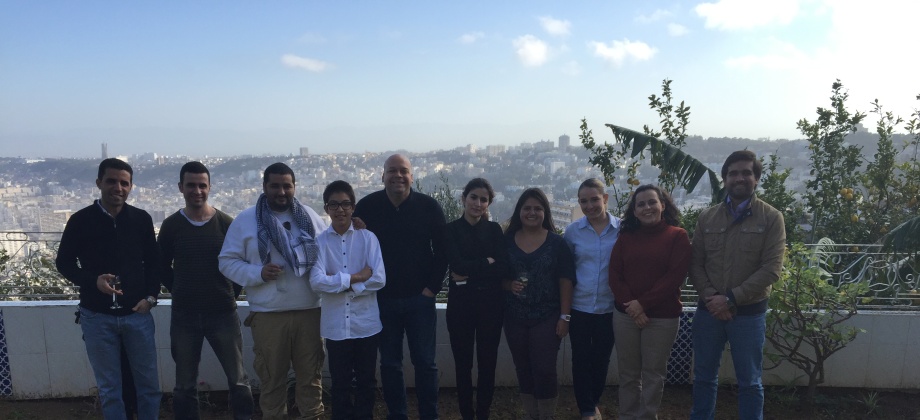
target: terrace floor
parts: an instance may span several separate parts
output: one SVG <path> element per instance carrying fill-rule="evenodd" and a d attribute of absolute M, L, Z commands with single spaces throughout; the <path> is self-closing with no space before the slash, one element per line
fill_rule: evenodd
<path fill-rule="evenodd" d="M 920 390 L 908 391 L 877 391 L 848 388 L 821 388 L 816 403 L 811 411 L 803 409 L 796 401 L 796 395 L 804 393 L 804 389 L 791 390 L 778 387 L 769 387 L 766 392 L 765 419 L 833 419 L 837 420 L 858 419 L 920 419 Z M 103 419 L 92 398 L 17 401 L 0 398 L 0 419 Z M 691 386 L 667 386 L 658 418 L 663 420 L 687 418 L 691 404 Z M 492 419 L 517 419 L 520 415 L 516 389 L 508 387 L 497 388 L 492 411 Z M 226 408 L 226 392 L 211 392 L 208 396 L 209 404 L 202 409 L 202 419 L 219 419 L 230 418 Z M 716 419 L 737 419 L 736 394 L 730 386 L 721 387 Z M 571 387 L 561 387 L 556 419 L 566 420 L 579 418 Z M 456 396 L 454 388 L 441 389 L 439 405 L 442 420 L 460 419 L 456 406 Z M 616 419 L 617 399 L 616 386 L 608 388 L 601 400 L 603 418 Z M 166 395 L 161 412 L 161 418 L 172 418 L 170 396 Z M 386 410 L 382 398 L 378 395 L 375 418 L 385 418 Z M 413 405 L 414 394 L 410 388 L 410 418 L 416 418 Z M 328 404 L 326 418 L 331 418 Z"/>

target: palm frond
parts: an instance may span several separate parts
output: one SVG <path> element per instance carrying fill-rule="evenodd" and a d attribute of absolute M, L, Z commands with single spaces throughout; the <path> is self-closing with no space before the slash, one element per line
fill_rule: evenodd
<path fill-rule="evenodd" d="M 703 177 L 708 175 L 711 189 L 712 203 L 720 202 L 724 192 L 719 175 L 694 157 L 660 139 L 629 129 L 610 124 L 606 124 L 612 131 L 617 140 L 627 148 L 631 148 L 631 157 L 634 158 L 648 148 L 652 147 L 662 151 L 662 161 L 658 163 L 659 168 L 670 173 L 675 174 L 678 184 L 684 187 L 688 193 L 692 192 Z"/>

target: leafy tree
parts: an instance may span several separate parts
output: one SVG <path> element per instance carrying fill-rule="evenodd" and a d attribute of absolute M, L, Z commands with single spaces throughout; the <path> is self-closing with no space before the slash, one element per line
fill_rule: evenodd
<path fill-rule="evenodd" d="M 10 260 L 8 253 L 5 248 L 0 248 L 0 272 L 2 272 L 6 269 L 8 261 Z"/>
<path fill-rule="evenodd" d="M 910 158 L 897 167 L 898 174 L 895 178 L 896 190 L 903 196 L 903 201 L 898 209 L 908 219 L 886 234 L 883 241 L 887 248 L 896 252 L 912 252 L 920 251 L 920 216 L 916 215 L 920 199 L 920 162 L 918 162 L 918 152 L 920 152 L 920 109 L 915 109 L 905 127 L 911 138 L 903 144 L 902 152 Z M 917 95 L 916 99 L 920 100 L 920 95 Z"/>
<path fill-rule="evenodd" d="M 810 174 L 813 178 L 807 181 L 805 197 L 806 207 L 812 214 L 812 229 L 811 240 L 822 237 L 829 236 L 842 243 L 857 243 L 864 236 L 860 228 L 857 204 L 861 197 L 861 193 L 856 187 L 860 177 L 859 170 L 861 163 L 861 148 L 845 142 L 845 135 L 856 131 L 859 123 L 865 118 L 865 114 L 858 112 L 852 112 L 845 107 L 849 95 L 843 88 L 843 84 L 838 80 L 832 85 L 831 108 L 817 107 L 817 119 L 813 123 L 803 118 L 797 123 L 797 127 L 809 142 L 810 164 Z"/>
<path fill-rule="evenodd" d="M 665 78 L 662 82 L 662 97 L 653 94 L 649 96 L 649 107 L 659 114 L 661 127 L 660 131 L 653 130 L 647 125 L 642 126 L 644 133 L 652 137 L 664 139 L 668 145 L 681 150 L 686 144 L 687 128 L 689 122 L 690 108 L 682 100 L 679 105 L 674 106 L 671 87 L 672 80 Z M 667 159 L 668 150 L 656 143 L 650 145 L 651 164 L 661 169 L 659 176 L 659 185 L 670 193 L 680 184 L 678 175 L 673 173 L 662 165 Z"/>
<path fill-rule="evenodd" d="M 786 188 L 786 182 L 792 170 L 788 168 L 779 170 L 779 158 L 775 152 L 768 156 L 769 162 L 765 161 L 764 157 L 759 158 L 764 168 L 760 182 L 762 190 L 758 193 L 758 197 L 783 213 L 784 217 L 787 243 L 803 242 L 804 234 L 799 226 L 800 221 L 804 218 L 804 210 L 796 198 L 794 193 Z"/>
<path fill-rule="evenodd" d="M 441 206 L 444 212 L 447 223 L 455 220 L 462 216 L 463 212 L 462 204 L 460 200 L 453 192 L 447 176 L 443 171 L 438 174 L 438 182 L 430 191 L 426 191 L 417 179 L 415 183 L 415 187 L 416 191 L 429 195 L 437 201 Z"/>
<path fill-rule="evenodd" d="M 868 292 L 868 285 L 862 282 L 833 285 L 826 269 L 825 257 L 820 248 L 812 252 L 800 244 L 793 244 L 787 251 L 781 280 L 774 284 L 769 304 L 771 310 L 767 314 L 766 337 L 777 353 L 767 352 L 767 359 L 774 364 L 766 369 L 775 368 L 783 362 L 788 362 L 803 371 L 808 380 L 807 393 L 803 396 L 805 404 L 811 404 L 817 392 L 817 386 L 825 381 L 825 363 L 828 358 L 854 340 L 858 332 L 865 332 L 843 323 L 856 314 L 860 297 Z M 822 243 L 832 243 L 823 239 Z"/>
<path fill-rule="evenodd" d="M 883 112 L 881 104 L 876 100 L 872 103 L 874 113 L 880 117 L 877 124 L 878 142 L 878 148 L 873 160 L 868 162 L 866 170 L 862 175 L 863 190 L 864 200 L 860 202 L 858 208 L 864 219 L 863 227 L 866 237 L 864 242 L 873 242 L 886 233 L 893 224 L 900 223 L 904 218 L 903 208 L 907 203 L 903 189 L 907 187 L 904 182 L 898 179 L 896 160 L 898 152 L 893 143 L 892 137 L 896 126 L 904 121 L 890 112 Z"/>
<path fill-rule="evenodd" d="M 580 127 L 581 133 L 579 137 L 584 147 L 592 152 L 588 162 L 600 168 L 606 185 L 613 188 L 613 192 L 609 201 L 615 208 L 615 214 L 622 214 L 628 202 L 629 195 L 637 183 L 637 173 L 640 162 L 639 160 L 632 160 L 627 157 L 628 150 L 622 146 L 618 148 L 606 143 L 602 146 L 597 145 L 592 132 L 588 127 L 586 119 L 582 118 Z M 625 190 L 616 184 L 616 171 L 621 168 L 625 168 L 627 177 Z"/>

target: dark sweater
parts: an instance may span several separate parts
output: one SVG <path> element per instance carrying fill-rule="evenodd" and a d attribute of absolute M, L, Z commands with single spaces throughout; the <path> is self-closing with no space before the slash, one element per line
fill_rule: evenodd
<path fill-rule="evenodd" d="M 396 208 L 383 190 L 369 194 L 360 200 L 356 207 L 354 216 L 361 218 L 369 230 L 376 235 L 380 243 L 387 279 L 387 285 L 378 292 L 378 298 L 403 298 L 419 295 L 425 287 L 435 294 L 439 292 L 445 277 L 447 266 L 447 260 L 444 250 L 444 239 L 445 217 L 439 204 L 432 197 L 411 190 L 409 197 Z"/>
<path fill-rule="evenodd" d="M 231 311 L 236 308 L 235 297 L 239 294 L 241 287 L 227 279 L 219 270 L 218 257 L 227 231 L 233 219 L 223 212 L 217 210 L 210 220 L 202 226 L 196 226 L 189 222 L 187 218 L 178 211 L 163 221 L 157 241 L 161 253 L 163 284 L 172 294 L 174 310 L 198 313 L 218 313 Z"/>
<path fill-rule="evenodd" d="M 114 219 L 103 211 L 95 202 L 72 215 L 65 226 L 56 260 L 58 271 L 66 278 L 79 287 L 80 306 L 95 312 L 121 316 L 133 313 L 132 308 L 148 296 L 158 296 L 160 285 L 158 251 L 151 217 L 147 212 L 126 204 Z M 112 310 L 112 297 L 99 291 L 96 285 L 97 279 L 102 273 L 120 276 L 123 294 L 117 298 L 122 309 Z"/>
<path fill-rule="evenodd" d="M 559 314 L 561 307 L 561 300 L 560 279 L 564 278 L 576 283 L 574 255 L 565 240 L 559 235 L 553 232 L 549 232 L 544 243 L 531 253 L 526 253 L 517 246 L 513 233 L 505 235 L 505 242 L 508 249 L 511 268 L 516 278 L 520 276 L 525 276 L 529 279 L 523 297 L 514 294 L 509 291 L 505 292 L 507 312 L 512 318 L 528 320 L 542 319 L 550 315 Z"/>
<path fill-rule="evenodd" d="M 649 318 L 678 318 L 683 310 L 680 300 L 680 289 L 686 279 L 691 258 L 691 245 L 685 229 L 668 225 L 663 221 L 657 225 L 627 232 L 621 232 L 611 254 L 609 274 L 610 287 L 614 295 L 616 309 L 625 314 L 624 303 L 636 300 L 640 303 Z"/>
<path fill-rule="evenodd" d="M 481 219 L 476 225 L 471 225 L 463 216 L 447 225 L 445 237 L 446 249 L 450 271 L 469 277 L 465 287 L 500 291 L 502 287 L 502 281 L 513 276 L 508 259 L 508 253 L 503 232 L 501 228 L 497 223 Z M 491 264 L 487 263 L 489 256 L 496 261 Z M 451 288 L 455 287 L 454 280 L 450 280 Z"/>

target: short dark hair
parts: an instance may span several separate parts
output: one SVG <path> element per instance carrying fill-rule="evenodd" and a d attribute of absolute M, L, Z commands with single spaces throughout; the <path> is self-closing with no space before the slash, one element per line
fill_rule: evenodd
<path fill-rule="evenodd" d="M 336 180 L 327 185 L 323 193 L 323 199 L 324 205 L 327 204 L 331 195 L 336 193 L 343 192 L 348 195 L 353 204 L 357 201 L 356 200 L 353 188 L 348 182 L 341 180 Z"/>
<path fill-rule="evenodd" d="M 472 178 L 466 185 L 462 193 L 462 197 L 466 198 L 469 193 L 474 189 L 481 188 L 487 190 L 489 202 L 491 204 L 494 198 L 495 194 L 493 188 L 489 182 L 489 181 L 483 178 Z"/>
<path fill-rule="evenodd" d="M 505 233 L 509 236 L 522 228 L 522 223 L 520 219 L 520 213 L 524 203 L 531 198 L 536 199 L 544 209 L 544 218 L 542 226 L 550 232 L 555 232 L 555 226 L 552 217 L 550 206 L 548 199 L 541 189 L 537 188 L 529 188 L 523 191 L 517 202 Z"/>
<path fill-rule="evenodd" d="M 209 171 L 205 165 L 198 161 L 190 161 L 183 165 L 180 170 L 180 184 L 184 182 L 184 175 L 187 173 L 200 174 L 205 173 L 208 177 L 208 182 L 210 182 L 210 175 Z"/>
<path fill-rule="evenodd" d="M 286 175 L 290 175 L 292 179 L 292 183 L 296 184 L 295 176 L 294 172 L 290 167 L 285 164 L 281 162 L 277 162 L 270 165 L 264 170 L 263 177 L 263 185 L 267 185 L 269 178 L 269 174 Z"/>
<path fill-rule="evenodd" d="M 756 179 L 759 181 L 761 177 L 763 165 L 757 157 L 755 153 L 749 150 L 741 150 L 731 153 L 726 159 L 721 171 L 723 182 L 727 176 L 729 166 L 740 161 L 749 161 L 753 162 L 753 171 Z"/>
<path fill-rule="evenodd" d="M 123 170 L 129 173 L 131 182 L 133 183 L 133 169 L 128 163 L 116 158 L 106 158 L 99 164 L 97 178 L 98 180 L 102 180 L 105 173 L 107 169 Z"/>
<path fill-rule="evenodd" d="M 636 197 L 639 193 L 650 190 L 656 192 L 659 200 L 664 206 L 664 210 L 662 216 L 666 223 L 672 226 L 679 226 L 679 211 L 668 193 L 658 186 L 651 184 L 646 184 L 640 186 L 631 194 L 621 222 L 622 229 L 621 232 L 628 232 L 638 230 L 641 224 L 638 218 L 635 214 L 636 202 Z"/>

